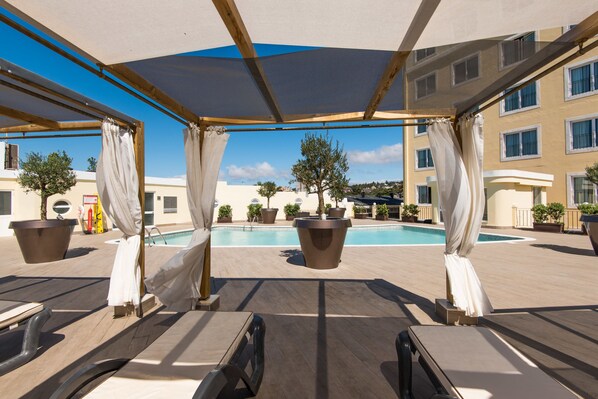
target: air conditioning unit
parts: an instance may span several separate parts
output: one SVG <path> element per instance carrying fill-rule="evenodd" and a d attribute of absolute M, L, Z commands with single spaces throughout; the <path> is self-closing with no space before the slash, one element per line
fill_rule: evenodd
<path fill-rule="evenodd" d="M 14 170 L 18 169 L 19 154 L 19 150 L 18 145 L 14 144 L 4 143 L 4 161 L 3 165 L 4 169 L 9 170 L 14 169 Z"/>

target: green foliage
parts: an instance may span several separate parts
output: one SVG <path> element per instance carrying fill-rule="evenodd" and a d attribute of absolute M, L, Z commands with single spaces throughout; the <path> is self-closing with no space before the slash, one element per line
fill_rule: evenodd
<path fill-rule="evenodd" d="M 289 203 L 284 206 L 284 211 L 285 215 L 290 216 L 296 216 L 300 210 L 300 205 L 295 203 L 296 204 L 294 204 Z"/>
<path fill-rule="evenodd" d="M 218 218 L 231 217 L 232 217 L 232 207 L 229 205 L 228 204 L 220 206 L 218 213 Z"/>
<path fill-rule="evenodd" d="M 396 198 L 403 198 L 403 181 L 386 181 L 384 182 L 374 182 L 355 184 L 350 185 L 348 191 L 348 195 L 358 196 L 363 193 L 367 195 L 376 196 L 389 196 L 394 193 Z"/>
<path fill-rule="evenodd" d="M 328 212 L 332 207 L 333 206 L 329 203 L 326 203 L 325 206 L 325 212 L 328 213 Z"/>
<path fill-rule="evenodd" d="M 96 172 L 97 164 L 97 159 L 94 157 L 90 157 L 87 159 L 88 163 L 87 171 L 90 172 Z"/>
<path fill-rule="evenodd" d="M 257 183 L 259 187 L 257 191 L 258 194 L 263 197 L 267 198 L 267 208 L 270 208 L 269 202 L 271 197 L 275 195 L 277 191 L 277 186 L 275 182 L 271 181 L 268 181 L 263 183 L 259 182 Z"/>
<path fill-rule="evenodd" d="M 376 215 L 379 215 L 388 216 L 389 212 L 388 207 L 386 204 L 381 204 L 376 207 Z"/>
<path fill-rule="evenodd" d="M 563 204 L 556 202 L 552 202 L 554 203 L 549 203 L 547 206 L 547 213 L 548 215 L 551 219 L 553 223 L 560 223 L 563 216 L 564 216 L 565 212 L 565 208 Z"/>
<path fill-rule="evenodd" d="M 51 195 L 58 194 L 64 194 L 76 184 L 76 176 L 71 167 L 72 159 L 64 151 L 60 152 L 55 152 L 45 156 L 39 153 L 33 152 L 26 155 L 25 161 L 21 162 L 21 172 L 17 181 L 27 192 L 33 191 L 41 197 L 40 217 L 43 221 L 47 219 L 47 200 Z"/>
<path fill-rule="evenodd" d="M 354 205 L 353 207 L 353 211 L 355 214 L 360 213 L 367 213 L 367 212 L 366 208 L 362 206 L 358 206 Z"/>
<path fill-rule="evenodd" d="M 533 219 L 535 223 L 543 223 L 547 222 L 548 218 L 548 213 L 547 206 L 543 204 L 537 204 L 531 208 Z"/>
<path fill-rule="evenodd" d="M 585 168 L 586 174 L 587 179 L 594 184 L 598 185 L 598 161 L 591 166 L 589 166 Z"/>
<path fill-rule="evenodd" d="M 402 207 L 402 216 L 405 217 L 409 217 L 418 216 L 420 211 L 418 205 L 416 204 L 404 204 Z"/>
<path fill-rule="evenodd" d="M 594 204 L 581 204 L 577 206 L 577 209 L 583 214 L 591 215 L 596 214 L 598 214 L 598 203 Z"/>
<path fill-rule="evenodd" d="M 262 204 L 249 204 L 247 208 L 248 208 L 248 217 L 251 218 L 256 217 L 260 217 L 261 215 Z"/>
<path fill-rule="evenodd" d="M 329 190 L 329 194 L 331 198 L 335 201 L 335 207 L 338 208 L 338 202 L 342 201 L 346 195 L 346 191 L 349 186 L 349 180 L 344 176 L 334 181 L 333 181 Z"/>
<path fill-rule="evenodd" d="M 291 168 L 291 173 L 296 181 L 304 185 L 308 192 L 318 194 L 318 209 L 320 214 L 325 212 L 324 197 L 324 192 L 333 188 L 341 185 L 340 181 L 344 180 L 348 182 L 346 175 L 349 168 L 347 157 L 338 141 L 333 145 L 332 139 L 327 135 L 318 135 L 308 132 L 301 142 L 301 154 L 303 158 L 298 160 Z"/>

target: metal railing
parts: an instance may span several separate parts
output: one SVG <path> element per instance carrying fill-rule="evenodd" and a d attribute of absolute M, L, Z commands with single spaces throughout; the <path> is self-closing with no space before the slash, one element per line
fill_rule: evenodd
<path fill-rule="evenodd" d="M 155 230 L 158 234 L 163 240 L 164 241 L 164 245 L 167 245 L 167 242 L 165 238 L 157 226 L 147 226 L 149 227 L 145 227 L 146 233 L 148 237 L 151 242 L 148 241 L 148 245 L 151 246 L 153 242 L 153 245 L 156 245 L 154 238 L 151 233 Z"/>

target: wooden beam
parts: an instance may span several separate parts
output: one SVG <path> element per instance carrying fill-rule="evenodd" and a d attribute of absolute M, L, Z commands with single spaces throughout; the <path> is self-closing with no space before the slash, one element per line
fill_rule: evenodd
<path fill-rule="evenodd" d="M 15 133 L 38 132 L 65 131 L 93 130 L 101 128 L 102 122 L 100 121 L 83 121 L 81 122 L 58 122 L 58 129 L 54 130 L 54 129 L 36 124 L 30 124 L 12 127 L 0 128 L 0 133 Z"/>
<path fill-rule="evenodd" d="M 235 0 L 212 0 L 230 34 L 242 56 L 252 76 L 271 112 L 277 122 L 283 122 L 282 112 L 281 111 L 273 91 L 268 81 L 248 32 L 234 1 Z"/>
<path fill-rule="evenodd" d="M 423 0 L 420 5 L 398 49 L 393 55 L 383 74 L 382 75 L 365 111 L 364 119 L 371 119 L 380 103 L 391 87 L 397 75 L 406 63 L 407 59 L 436 10 L 441 0 Z"/>
<path fill-rule="evenodd" d="M 45 118 L 22 111 L 0 105 L 0 114 L 8 117 L 24 121 L 51 129 L 57 130 L 59 129 L 59 125 L 57 121 L 50 120 Z"/>
<path fill-rule="evenodd" d="M 477 94 L 469 99 L 456 105 L 457 111 L 457 118 L 488 101 L 519 82 L 538 70 L 564 55 L 569 51 L 577 47 L 590 38 L 598 34 L 598 11 L 597 11 L 577 25 L 572 29 L 566 32 L 553 42 L 537 52 Z"/>
<path fill-rule="evenodd" d="M 136 169 L 138 177 L 139 192 L 138 197 L 140 202 L 142 222 L 140 236 L 140 250 L 138 263 L 140 268 L 140 305 L 138 309 L 137 317 L 143 317 L 143 309 L 141 303 L 141 301 L 145 293 L 145 286 L 144 282 L 145 278 L 145 223 L 144 219 L 145 203 L 145 163 L 144 128 L 144 123 L 138 121 L 134 129 L 133 137 Z"/>

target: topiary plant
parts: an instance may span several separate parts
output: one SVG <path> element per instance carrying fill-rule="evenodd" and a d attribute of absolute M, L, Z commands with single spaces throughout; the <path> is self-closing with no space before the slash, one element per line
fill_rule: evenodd
<path fill-rule="evenodd" d="M 219 209 L 218 214 L 218 218 L 225 218 L 232 217 L 232 207 L 229 205 L 222 205 Z"/>
<path fill-rule="evenodd" d="M 269 204 L 270 198 L 274 196 L 277 192 L 277 186 L 275 182 L 271 181 L 268 181 L 263 183 L 259 182 L 257 183 L 259 186 L 257 193 L 261 196 L 267 198 L 267 208 L 270 209 L 270 205 Z"/>
<path fill-rule="evenodd" d="M 63 151 L 61 152 L 53 152 L 47 156 L 34 152 L 27 154 L 25 161 L 21 162 L 21 172 L 17 180 L 27 193 L 33 191 L 41 197 L 40 216 L 41 220 L 47 220 L 47 198 L 55 194 L 64 194 L 74 186 L 76 185 L 76 175 L 71 166 L 72 159 Z"/>
<path fill-rule="evenodd" d="M 546 223 L 548 219 L 548 213 L 547 206 L 543 204 L 536 204 L 538 205 L 534 205 L 531 209 L 534 222 L 535 223 Z"/>
<path fill-rule="evenodd" d="M 561 223 L 561 219 L 562 219 L 565 213 L 565 208 L 563 204 L 557 202 L 553 202 L 548 204 L 546 210 L 548 215 L 551 219 L 553 223 Z"/>

